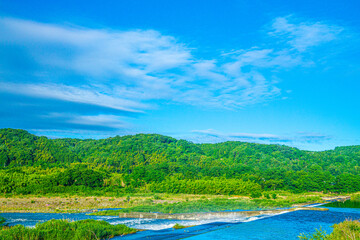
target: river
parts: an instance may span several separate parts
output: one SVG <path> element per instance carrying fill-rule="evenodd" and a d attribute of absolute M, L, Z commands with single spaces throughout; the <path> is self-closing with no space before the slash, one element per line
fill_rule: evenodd
<path fill-rule="evenodd" d="M 63 219 L 76 220 L 89 219 L 104 220 L 112 224 L 125 224 L 130 227 L 144 229 L 144 231 L 122 237 L 117 237 L 112 239 L 125 239 L 129 240 L 142 239 L 179 239 L 186 238 L 194 240 L 204 240 L 215 239 L 220 240 L 224 239 L 251 240 L 273 240 L 298 239 L 297 236 L 301 233 L 311 233 L 320 228 L 329 233 L 332 231 L 331 225 L 349 219 L 356 220 L 360 219 L 360 209 L 338 208 L 329 208 L 329 211 L 304 211 L 286 212 L 275 215 L 266 215 L 255 217 L 239 219 L 225 219 L 213 221 L 190 221 L 168 220 L 144 219 L 123 219 L 113 216 L 90 216 L 83 213 L 70 214 L 52 213 L 1 213 L 0 215 L 6 218 L 9 225 L 22 224 L 26 226 L 33 227 L 38 222 L 43 222 L 52 219 Z M 189 226 L 194 225 L 198 226 L 175 230 L 171 227 L 176 223 Z"/>

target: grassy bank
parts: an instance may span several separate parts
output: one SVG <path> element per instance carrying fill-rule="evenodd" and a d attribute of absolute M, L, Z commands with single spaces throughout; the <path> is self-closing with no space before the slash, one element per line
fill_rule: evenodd
<path fill-rule="evenodd" d="M 189 195 L 175 194 L 177 195 L 161 194 L 137 193 L 121 196 L 122 197 L 93 196 L 83 197 L 85 196 L 57 195 L 45 195 L 47 196 L 30 195 L 4 196 L 0 197 L 0 212 L 65 212 L 67 213 L 88 211 L 93 209 L 114 208 L 126 208 L 149 203 L 161 203 L 166 201 L 170 203 L 184 201 L 187 199 L 192 200 L 200 199 L 203 195 Z M 213 196 L 205 196 L 211 198 Z"/>
<path fill-rule="evenodd" d="M 76 196 L 66 197 L 43 197 L 33 196 L 23 197 L 19 197 L 5 198 L 0 198 L 0 212 L 64 212 L 68 213 L 88 211 L 92 209 L 105 208 L 111 208 L 126 207 L 131 206 L 126 199 L 126 197 L 121 198 L 101 197 L 80 197 Z"/>
<path fill-rule="evenodd" d="M 0 212 L 64 212 L 68 213 L 75 212 L 83 212 L 95 209 L 112 208 L 124 208 L 129 209 L 124 211 L 146 211 L 172 213 L 185 211 L 188 212 L 233 210 L 240 209 L 249 210 L 279 208 L 280 207 L 288 207 L 299 204 L 322 202 L 322 197 L 331 196 L 331 194 L 315 193 L 311 193 L 295 194 L 283 191 L 278 191 L 274 192 L 266 192 L 257 198 L 252 198 L 244 196 L 224 195 L 206 195 L 184 194 L 171 194 L 137 193 L 122 195 L 121 197 L 95 196 L 90 196 L 52 195 L 42 196 L 36 195 L 0 196 Z"/>
<path fill-rule="evenodd" d="M 203 199 L 191 201 L 187 201 L 172 203 L 157 203 L 147 204 L 116 210 L 110 210 L 93 213 L 95 215 L 118 215 L 119 213 L 140 212 L 176 213 L 209 212 L 231 210 L 264 210 L 287 207 L 290 207 L 297 204 L 302 204 L 312 202 L 321 202 L 321 198 L 317 196 L 299 196 L 296 198 L 290 198 L 282 197 L 278 199 L 266 199 L 232 198 L 223 198 Z"/>
<path fill-rule="evenodd" d="M 351 199 L 343 202 L 333 202 L 325 205 L 325 207 L 329 207 L 344 208 L 360 208 L 360 194 L 355 194 L 351 196 Z"/>
<path fill-rule="evenodd" d="M 299 239 L 304 240 L 356 240 L 360 239 L 360 222 L 357 220 L 353 221 L 345 221 L 341 223 L 333 225 L 334 231 L 330 234 L 326 234 L 326 232 L 320 229 L 321 230 L 316 230 L 315 234 L 305 235 L 303 234 L 299 236 Z"/>
<path fill-rule="evenodd" d="M 116 236 L 124 235 L 137 232 L 137 230 L 128 227 L 124 225 L 112 225 L 104 221 L 88 220 L 84 220 L 72 222 L 65 220 L 51 220 L 46 222 L 37 224 L 35 228 L 29 228 L 22 225 L 18 225 L 11 227 L 0 227 L 0 239 L 15 240 L 88 240 L 107 239 Z"/>

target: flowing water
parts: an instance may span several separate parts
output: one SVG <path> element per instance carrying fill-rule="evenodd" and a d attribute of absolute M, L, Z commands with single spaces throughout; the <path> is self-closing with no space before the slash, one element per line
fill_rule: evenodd
<path fill-rule="evenodd" d="M 329 208 L 329 211 L 303 211 L 287 212 L 285 209 L 283 213 L 275 215 L 265 215 L 248 218 L 218 219 L 214 221 L 209 220 L 197 221 L 164 220 L 154 219 L 123 219 L 113 216 L 90 216 L 83 213 L 70 214 L 50 213 L 2 213 L 1 216 L 5 217 L 9 225 L 23 224 L 24 226 L 34 227 L 36 223 L 47 221 L 51 219 L 63 219 L 76 220 L 89 219 L 104 220 L 112 224 L 124 224 L 130 227 L 146 230 L 135 234 L 113 238 L 116 239 L 125 239 L 129 240 L 140 239 L 181 239 L 185 238 L 197 240 L 214 239 L 220 240 L 225 239 L 252 239 L 267 240 L 298 239 L 297 236 L 301 233 L 312 233 L 317 229 L 321 228 L 329 233 L 332 231 L 332 225 L 343 221 L 347 219 L 356 220 L 360 219 L 360 209 L 336 208 Z M 171 227 L 176 223 L 188 226 L 196 226 L 183 229 L 175 230 Z"/>

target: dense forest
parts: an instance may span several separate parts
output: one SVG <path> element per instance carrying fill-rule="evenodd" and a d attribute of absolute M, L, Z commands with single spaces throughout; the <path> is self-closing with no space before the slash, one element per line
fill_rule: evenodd
<path fill-rule="evenodd" d="M 195 144 L 190 142 L 156 134 L 141 134 L 97 140 L 87 139 L 50 139 L 33 135 L 24 130 L 10 129 L 0 129 L 0 193 L 5 194 L 88 193 L 96 194 L 144 191 L 176 193 L 198 193 L 247 195 L 269 190 L 285 190 L 293 192 L 315 191 L 332 192 L 353 192 L 360 191 L 360 146 L 338 147 L 333 150 L 317 152 L 305 151 L 286 146 L 260 144 L 241 142 L 226 142 L 215 144 Z"/>

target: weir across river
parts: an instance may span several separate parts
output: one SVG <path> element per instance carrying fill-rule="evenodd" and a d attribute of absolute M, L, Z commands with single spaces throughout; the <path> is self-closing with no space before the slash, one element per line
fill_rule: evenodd
<path fill-rule="evenodd" d="M 247 211 L 236 211 L 216 212 L 194 213 L 173 214 L 155 213 L 138 212 L 124 213 L 120 213 L 119 216 L 121 218 L 141 218 L 156 219 L 189 220 L 207 220 L 222 219 L 227 218 L 225 219 L 238 218 L 245 218 L 258 216 L 263 215 L 273 215 L 282 213 L 295 211 L 302 210 L 310 210 L 325 211 L 328 209 L 324 208 L 300 207 L 298 208 L 283 209 L 271 210 Z"/>
<path fill-rule="evenodd" d="M 119 213 L 119 218 L 130 218 L 153 219 L 157 219 L 180 220 L 206 220 L 227 219 L 231 219 L 246 218 L 264 215 L 274 215 L 287 212 L 291 212 L 295 211 L 304 210 L 327 211 L 327 208 L 322 208 L 314 207 L 314 203 L 313 205 L 295 207 L 286 209 L 265 210 L 243 211 L 232 211 L 210 212 L 186 213 L 178 213 L 174 214 L 164 213 L 142 212 Z M 332 197 L 323 198 L 324 201 L 327 202 L 345 201 L 350 199 L 350 196 L 334 196 Z M 321 203 L 316 206 L 322 205 Z"/>

